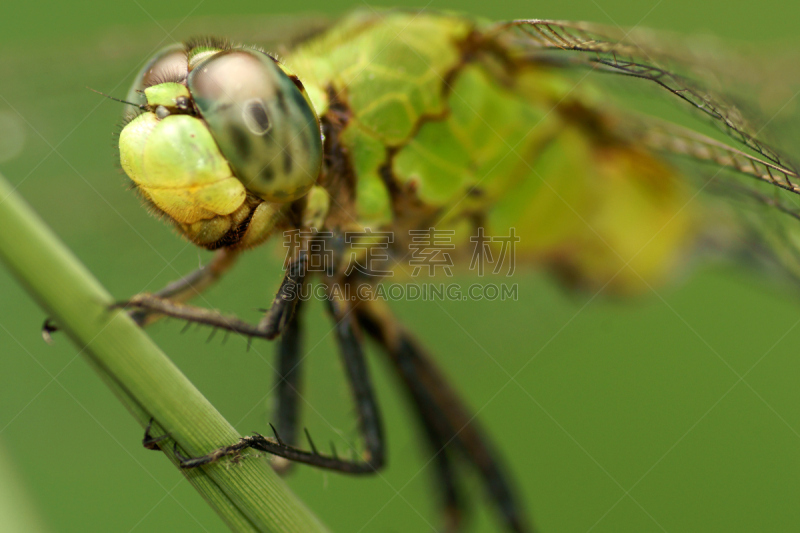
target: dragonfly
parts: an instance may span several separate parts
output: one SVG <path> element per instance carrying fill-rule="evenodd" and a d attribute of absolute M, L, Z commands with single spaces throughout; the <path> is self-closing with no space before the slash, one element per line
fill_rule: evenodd
<path fill-rule="evenodd" d="M 119 304 L 143 327 L 166 315 L 253 338 L 277 341 L 276 407 L 272 437 L 255 434 L 200 457 L 180 457 L 183 468 L 196 468 L 252 448 L 274 455 L 274 467 L 283 472 L 296 462 L 353 475 L 372 474 L 387 466 L 382 416 L 365 361 L 364 338 L 372 338 L 397 374 L 436 463 L 434 485 L 441 500 L 444 530 L 455 531 L 463 527 L 466 504 L 456 473 L 468 468 L 477 473 L 504 529 L 530 532 L 533 527 L 497 448 L 422 346 L 381 301 L 367 293 L 345 298 L 331 287 L 378 287 L 391 271 L 410 276 L 407 266 L 420 231 L 446 231 L 457 262 L 468 262 L 475 235 L 518 235 L 515 260 L 549 269 L 569 288 L 631 294 L 665 281 L 697 250 L 755 257 L 794 280 L 800 272 L 796 242 L 800 180 L 795 162 L 770 140 L 761 112 L 713 82 L 714 62 L 647 33 L 622 31 L 588 23 L 532 19 L 500 22 L 433 12 L 362 10 L 283 43 L 279 56 L 267 50 L 212 37 L 165 47 L 142 68 L 124 102 L 130 103 L 119 138 L 120 165 L 151 211 L 174 226 L 182 238 L 216 253 L 210 263 L 155 293 L 138 294 Z M 353 459 L 320 450 L 299 424 L 304 300 L 303 289 L 314 284 L 323 286 L 364 449 Z M 290 234 L 293 238 L 275 298 L 258 324 L 185 303 L 223 276 L 246 250 Z M 688 126 L 636 110 L 633 102 L 641 95 L 659 97 L 704 126 Z M 611 81 L 583 80 L 595 71 Z M 613 92 L 635 96 L 614 104 Z M 370 255 L 367 267 L 349 268 Z M 146 447 L 160 445 L 146 435 Z"/>

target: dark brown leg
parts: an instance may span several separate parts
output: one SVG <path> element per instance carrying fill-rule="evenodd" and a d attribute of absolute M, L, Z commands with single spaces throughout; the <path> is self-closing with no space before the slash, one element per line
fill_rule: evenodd
<path fill-rule="evenodd" d="M 530 529 L 521 509 L 515 499 L 511 485 L 501 466 L 491 443 L 459 397 L 447 383 L 441 373 L 428 356 L 408 333 L 401 328 L 386 308 L 372 302 L 360 302 L 355 310 L 360 324 L 384 349 L 407 387 L 424 422 L 426 432 L 437 436 L 430 443 L 444 454 L 454 447 L 463 453 L 478 471 L 483 479 L 486 490 L 498 509 L 509 530 L 521 533 Z M 439 464 L 439 475 L 445 498 L 445 507 L 449 516 L 460 512 L 451 467 Z"/>
<path fill-rule="evenodd" d="M 193 458 L 180 457 L 183 468 L 191 468 L 211 463 L 224 456 L 237 455 L 244 449 L 251 448 L 299 462 L 322 468 L 353 474 L 364 474 L 373 473 L 384 466 L 385 461 L 383 432 L 379 412 L 374 397 L 360 341 L 354 327 L 354 318 L 345 305 L 338 302 L 331 302 L 330 306 L 333 317 L 336 322 L 336 337 L 358 415 L 358 426 L 365 443 L 365 449 L 360 459 L 346 460 L 339 458 L 335 451 L 330 455 L 324 455 L 319 452 L 313 442 L 309 439 L 311 451 L 301 450 L 283 441 L 278 432 L 274 429 L 274 438 L 268 438 L 258 434 L 242 438 L 237 443 L 214 451 L 204 456 Z"/>
<path fill-rule="evenodd" d="M 286 444 L 296 446 L 298 442 L 298 424 L 300 400 L 302 340 L 302 325 L 301 321 L 302 307 L 302 301 L 298 301 L 295 307 L 294 314 L 284 329 L 279 341 L 278 352 L 278 359 L 275 388 L 277 389 L 277 405 L 275 413 L 276 430 Z M 273 468 L 281 474 L 286 474 L 294 463 L 283 458 L 275 456 L 272 462 Z"/>
<path fill-rule="evenodd" d="M 165 299 L 169 299 L 176 302 L 184 302 L 200 294 L 216 282 L 235 264 L 240 252 L 224 248 L 216 251 L 211 261 L 207 264 L 176 281 L 169 284 L 154 294 L 154 296 Z M 131 310 L 131 316 L 139 325 L 143 327 L 157 321 L 161 316 L 143 309 Z"/>
<path fill-rule="evenodd" d="M 160 436 L 156 437 L 152 437 L 150 433 L 154 420 L 152 417 L 145 429 L 145 433 L 142 442 L 143 447 L 150 450 L 157 451 L 162 451 L 158 445 L 159 442 L 166 440 L 169 436 L 168 434 L 164 434 Z"/>
<path fill-rule="evenodd" d="M 164 315 L 229 331 L 249 337 L 256 337 L 271 340 L 279 335 L 292 316 L 299 297 L 305 273 L 305 256 L 301 255 L 299 259 L 288 268 L 270 308 L 265 311 L 265 315 L 258 325 L 254 325 L 232 316 L 224 316 L 218 312 L 201 307 L 184 304 L 178 301 L 155 294 L 141 293 L 128 300 L 114 305 L 120 308 L 134 308 L 133 314 L 141 311 L 146 317 L 153 314 Z"/>
<path fill-rule="evenodd" d="M 161 299 L 167 299 L 177 303 L 186 301 L 203 292 L 227 272 L 235 263 L 240 252 L 227 249 L 222 249 L 217 251 L 211 261 L 206 265 L 194 271 L 182 278 L 169 284 L 151 296 Z M 164 315 L 155 311 L 144 308 L 130 310 L 129 315 L 139 325 L 144 327 L 162 318 Z M 58 331 L 58 327 L 48 317 L 42 327 L 42 336 L 46 342 L 52 343 L 52 333 Z"/>

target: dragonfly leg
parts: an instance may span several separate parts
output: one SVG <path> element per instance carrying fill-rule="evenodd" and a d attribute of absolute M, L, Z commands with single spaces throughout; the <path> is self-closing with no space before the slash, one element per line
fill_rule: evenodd
<path fill-rule="evenodd" d="M 454 447 L 463 452 L 482 477 L 487 491 L 499 510 L 509 530 L 517 532 L 524 532 L 530 529 L 519 505 L 515 500 L 513 488 L 503 470 L 492 445 L 462 401 L 447 383 L 439 370 L 420 346 L 398 323 L 385 306 L 380 306 L 375 302 L 360 301 L 356 309 L 357 319 L 362 328 L 383 347 L 414 400 L 428 434 L 436 433 L 431 443 L 442 456 Z M 449 513 L 451 508 L 457 510 L 458 501 L 450 467 L 439 464 L 439 477 L 445 491 L 445 504 Z"/>
<path fill-rule="evenodd" d="M 216 311 L 201 307 L 184 304 L 178 299 L 164 296 L 166 289 L 155 294 L 143 293 L 134 296 L 127 301 L 116 303 L 115 307 L 136 309 L 131 313 L 142 312 L 144 317 L 156 314 L 169 316 L 193 323 L 204 324 L 250 337 L 257 337 L 271 340 L 278 336 L 289 321 L 293 313 L 300 294 L 299 289 L 302 285 L 305 272 L 305 255 L 301 257 L 290 265 L 272 304 L 258 325 L 253 325 L 234 316 L 225 316 Z M 194 290 L 193 286 L 187 284 L 181 295 Z M 176 282 L 172 285 L 177 285 L 182 282 Z"/>
<path fill-rule="evenodd" d="M 158 298 L 171 300 L 175 302 L 183 302 L 199 294 L 208 288 L 227 272 L 234 264 L 240 252 L 225 248 L 217 251 L 210 262 L 180 279 L 170 283 L 162 289 L 152 295 Z M 129 315 L 139 325 L 144 327 L 160 319 L 163 315 L 155 311 L 144 308 L 130 310 Z M 44 339 L 48 344 L 52 342 L 51 334 L 59 330 L 58 326 L 48 317 L 43 324 L 41 332 Z"/>
<path fill-rule="evenodd" d="M 295 313 L 290 320 L 279 341 L 278 354 L 278 368 L 276 374 L 276 387 L 278 391 L 278 401 L 276 413 L 277 423 L 276 434 L 281 435 L 281 439 L 284 443 L 294 446 L 297 440 L 297 418 L 299 403 L 300 359 L 301 347 L 300 306 L 298 301 Z M 145 430 L 143 446 L 148 449 L 160 451 L 158 443 L 168 438 L 167 434 L 153 438 L 150 433 L 153 422 L 152 418 Z M 272 464 L 273 468 L 280 473 L 287 473 L 293 463 L 275 455 Z"/>
<path fill-rule="evenodd" d="M 390 356 L 391 360 L 405 387 L 411 401 L 416 409 L 425 435 L 432 453 L 445 516 L 444 531 L 458 531 L 465 511 L 461 494 L 460 494 L 453 462 L 452 430 L 448 426 L 447 421 L 417 375 L 413 365 L 409 364 L 409 359 L 398 349 L 394 337 L 388 333 L 388 324 L 376 322 L 374 315 L 362 308 L 367 304 L 363 302 L 356 309 L 357 319 L 364 331 L 372 337 Z"/>
<path fill-rule="evenodd" d="M 224 248 L 216 251 L 211 261 L 206 265 L 202 266 L 180 279 L 170 283 L 153 295 L 158 297 L 178 302 L 184 302 L 200 294 L 221 278 L 235 263 L 239 256 L 240 251 Z M 135 309 L 130 312 L 131 317 L 139 325 L 144 327 L 162 318 L 156 313 L 143 309 Z"/>
<path fill-rule="evenodd" d="M 188 305 L 162 298 L 152 294 L 143 293 L 134 296 L 129 300 L 115 304 L 115 307 L 124 308 L 133 308 L 185 320 L 191 323 L 203 324 L 251 337 L 266 337 L 256 324 L 251 324 L 236 317 L 223 315 L 216 311 L 196 306 Z"/>
<path fill-rule="evenodd" d="M 265 332 L 266 338 L 275 338 L 283 331 L 295 313 L 295 309 L 299 301 L 300 290 L 304 281 L 308 257 L 306 252 L 301 251 L 297 259 L 290 264 L 278 290 L 271 306 L 258 326 Z"/>
<path fill-rule="evenodd" d="M 310 451 L 302 450 L 283 441 L 273 426 L 274 438 L 268 438 L 259 434 L 243 437 L 236 443 L 216 450 L 204 456 L 193 458 L 187 458 L 178 454 L 182 467 L 191 468 L 211 463 L 225 456 L 236 456 L 249 447 L 291 460 L 322 468 L 353 474 L 364 474 L 373 473 L 383 467 L 385 460 L 383 431 L 377 404 L 374 397 L 363 353 L 361 342 L 354 327 L 354 318 L 344 304 L 335 301 L 330 304 L 332 316 L 336 322 L 335 333 L 358 415 L 358 426 L 365 443 L 365 449 L 360 459 L 348 460 L 339 458 L 334 449 L 332 455 L 325 455 L 319 452 L 309 436 Z"/>
<path fill-rule="evenodd" d="M 278 349 L 278 362 L 276 374 L 277 403 L 275 414 L 277 432 L 285 443 L 295 447 L 298 440 L 298 419 L 300 402 L 302 337 L 301 311 L 302 301 L 298 301 L 293 315 L 280 337 Z M 286 474 L 294 463 L 278 456 L 272 456 L 272 467 L 281 474 Z"/>
<path fill-rule="evenodd" d="M 166 433 L 157 437 L 151 437 L 151 431 L 154 421 L 152 417 L 145 429 L 145 433 L 142 442 L 143 447 L 147 449 L 157 451 L 161 451 L 158 443 L 163 441 L 169 438 L 169 435 Z"/>

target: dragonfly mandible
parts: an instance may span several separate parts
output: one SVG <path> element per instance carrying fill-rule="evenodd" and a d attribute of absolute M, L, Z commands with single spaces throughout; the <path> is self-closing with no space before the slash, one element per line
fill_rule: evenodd
<path fill-rule="evenodd" d="M 524 19 L 499 23 L 448 14 L 362 10 L 285 46 L 280 58 L 266 51 L 217 39 L 200 39 L 162 49 L 141 71 L 127 97 L 129 108 L 119 140 L 121 166 L 153 212 L 172 223 L 183 238 L 217 253 L 211 263 L 156 293 L 136 295 L 122 304 L 142 326 L 166 315 L 278 343 L 278 402 L 272 437 L 255 435 L 201 457 L 183 458 L 183 467 L 197 467 L 252 447 L 277 456 L 276 468 L 287 470 L 290 460 L 351 474 L 369 474 L 385 467 L 384 428 L 364 358 L 363 337 L 375 340 L 399 376 L 437 462 L 436 481 L 448 530 L 460 527 L 464 501 L 454 477 L 463 464 L 477 471 L 504 527 L 526 532 L 531 526 L 496 449 L 424 349 L 378 299 L 328 294 L 328 305 L 364 443 L 364 453 L 352 460 L 318 450 L 307 431 L 305 447 L 299 431 L 299 365 L 302 360 L 301 293 L 304 286 L 378 286 L 386 271 L 401 270 L 413 247 L 412 232 L 435 228 L 447 232 L 461 261 L 475 234 L 519 235 L 516 260 L 547 267 L 570 287 L 630 293 L 664 282 L 687 257 L 703 246 L 734 253 L 756 248 L 793 278 L 799 272 L 794 251 L 768 252 L 770 239 L 786 239 L 799 215 L 790 200 L 800 191 L 800 178 L 791 159 L 765 140 L 745 108 L 692 74 L 709 66 L 675 48 L 658 47 L 658 41 L 584 23 Z M 269 309 L 257 325 L 183 302 L 224 275 L 243 251 L 291 232 L 298 236 L 287 257 L 286 274 Z M 600 87 L 577 85 L 571 75 L 599 70 L 639 88 L 649 83 L 680 109 L 695 112 L 728 136 L 727 143 L 692 128 L 610 105 Z M 380 244 L 378 234 L 391 234 L 384 253 L 365 270 L 346 268 L 356 248 L 366 253 Z M 784 233 L 759 222 L 759 209 L 782 214 Z M 736 201 L 757 215 L 732 222 L 725 205 Z M 318 249 L 331 249 L 333 259 L 320 270 L 308 269 Z M 709 202 L 692 202 L 701 193 Z M 657 234 L 659 245 L 647 247 Z"/>

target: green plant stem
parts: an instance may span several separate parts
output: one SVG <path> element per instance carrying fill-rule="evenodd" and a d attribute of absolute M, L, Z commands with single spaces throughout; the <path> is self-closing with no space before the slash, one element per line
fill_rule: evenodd
<path fill-rule="evenodd" d="M 110 295 L 0 175 L 0 257 L 21 283 L 75 343 L 83 355 L 143 427 L 153 418 L 155 422 L 153 435 L 168 433 L 170 437 L 160 443 L 170 460 L 177 464 L 171 449 L 175 441 L 184 455 L 198 456 L 237 440 L 240 436 L 155 344 L 122 310 L 109 310 L 113 300 Z M 226 523 L 235 531 L 288 532 L 310 533 L 326 530 L 320 522 L 274 473 L 265 461 L 247 457 L 232 468 L 228 460 L 195 469 L 181 471 Z"/>

